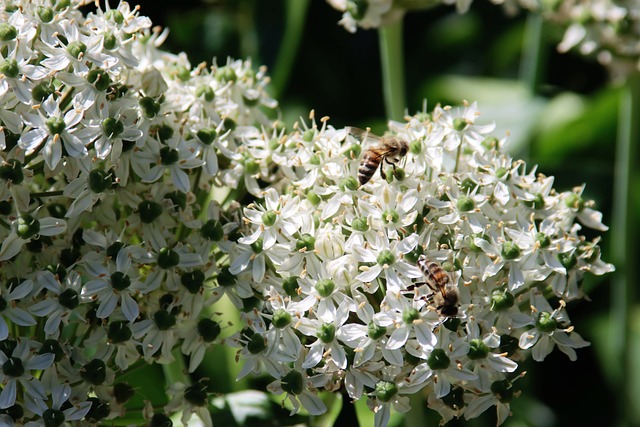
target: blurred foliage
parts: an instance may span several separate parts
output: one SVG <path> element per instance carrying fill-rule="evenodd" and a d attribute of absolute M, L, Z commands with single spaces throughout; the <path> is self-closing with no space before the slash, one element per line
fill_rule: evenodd
<path fill-rule="evenodd" d="M 484 119 L 498 123 L 498 133 L 509 134 L 514 155 L 539 165 L 539 172 L 557 177 L 555 187 L 561 190 L 587 183 L 586 196 L 594 199 L 605 217 L 604 223 L 610 224 L 619 91 L 608 83 L 606 72 L 597 64 L 574 54 L 559 55 L 555 48 L 562 31 L 547 27 L 543 30 L 540 87 L 533 95 L 518 79 L 526 17 L 510 17 L 489 2 L 477 0 L 466 15 L 457 15 L 451 6 L 408 14 L 405 19 L 405 60 L 408 112 L 422 111 L 425 100 L 429 111 L 437 104 L 458 104 L 464 99 L 477 100 Z M 377 33 L 369 29 L 350 34 L 337 24 L 341 15 L 322 0 L 215 0 L 146 0 L 130 2 L 141 6 L 141 13 L 150 17 L 155 24 L 171 29 L 165 48 L 173 52 L 186 51 L 193 65 L 203 61 L 224 63 L 227 57 L 252 59 L 254 66 L 266 65 L 271 75 L 288 76 L 277 95 L 287 127 L 299 117 L 306 117 L 313 108 L 317 117 L 330 116 L 333 126 L 353 125 L 382 132 L 386 126 Z M 591 302 L 579 301 L 571 308 L 573 322 L 592 346 L 578 351 L 578 360 L 572 363 L 562 352 L 553 352 L 544 363 L 525 362 L 526 377 L 518 383 L 526 392 L 512 403 L 513 416 L 504 424 L 510 427 L 615 426 L 620 390 L 606 378 L 614 361 L 608 353 L 610 275 L 601 280 L 588 276 Z M 267 403 L 263 394 L 229 394 L 214 401 L 216 425 L 288 425 L 305 421 L 303 414 L 290 418 L 287 411 L 278 411 L 281 398 Z M 266 385 L 260 377 L 237 383 L 233 349 L 212 353 L 194 376 L 215 378 L 215 392 L 227 393 L 252 388 L 263 391 Z M 304 3 L 296 13 L 307 14 L 295 43 L 285 39 L 287 10 L 296 2 Z M 636 304 L 632 332 L 634 360 L 640 360 L 640 313 Z M 490 411 L 472 422 L 453 421 L 448 425 L 495 426 L 495 414 Z M 636 396 L 640 396 L 640 367 L 629 373 Z M 357 405 L 356 410 L 362 425 L 372 425 L 371 413 Z M 289 62 L 278 58 L 280 54 L 290 56 L 291 69 L 283 70 L 274 66 Z M 640 183 L 635 183 L 635 212 L 640 208 Z M 438 425 L 438 415 L 427 410 L 428 425 Z M 317 425 L 332 425 L 338 401 L 332 414 Z M 402 425 L 401 417 L 393 416 L 390 425 Z M 628 262 L 637 262 L 638 254 L 629 254 Z M 634 413 L 640 413 L 640 402 Z"/>

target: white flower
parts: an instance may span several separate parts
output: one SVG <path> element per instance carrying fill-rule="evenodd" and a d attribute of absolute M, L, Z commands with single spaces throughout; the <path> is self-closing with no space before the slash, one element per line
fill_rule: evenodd
<path fill-rule="evenodd" d="M 541 294 L 531 291 L 531 312 L 532 318 L 530 322 L 536 326 L 520 335 L 519 344 L 522 349 L 532 349 L 532 355 L 534 360 L 541 361 L 552 351 L 555 345 L 573 361 L 577 359 L 575 348 L 582 348 L 590 345 L 588 342 L 584 341 L 580 335 L 573 331 L 573 327 L 568 326 L 569 320 L 566 314 L 564 301 L 560 300 L 560 308 L 553 310 L 547 301 Z"/>
<path fill-rule="evenodd" d="M 0 409 L 5 409 L 15 404 L 17 397 L 17 386 L 19 382 L 28 397 L 37 400 L 45 400 L 46 398 L 43 388 L 39 380 L 34 377 L 32 371 L 34 372 L 48 368 L 54 362 L 54 355 L 50 353 L 36 355 L 29 345 L 29 341 L 21 338 L 14 349 L 9 355 L 0 350 L 0 363 L 2 367 L 0 374 L 0 381 L 5 385 L 0 393 Z"/>
<path fill-rule="evenodd" d="M 83 111 L 75 107 L 63 113 L 54 95 L 50 95 L 41 105 L 36 114 L 23 114 L 23 120 L 31 128 L 20 137 L 18 144 L 29 155 L 41 148 L 47 167 L 52 170 L 56 168 L 62 157 L 62 144 L 71 157 L 81 158 L 87 156 L 88 152 L 84 142 L 72 133 L 82 119 Z"/>

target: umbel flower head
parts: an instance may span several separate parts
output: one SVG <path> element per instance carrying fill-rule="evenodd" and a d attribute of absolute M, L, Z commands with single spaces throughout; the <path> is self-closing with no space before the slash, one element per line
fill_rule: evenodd
<path fill-rule="evenodd" d="M 270 129 L 276 104 L 263 90 L 268 80 L 263 69 L 254 70 L 250 62 L 229 59 L 223 64 L 191 66 L 184 54 L 172 55 L 159 49 L 167 33 L 151 27 L 151 21 L 124 2 L 82 14 L 83 1 L 0 0 L 0 362 L 2 369 L 0 400 L 0 424 L 60 426 L 75 420 L 93 424 L 120 417 L 135 389 L 118 378 L 133 365 L 173 362 L 178 352 L 189 359 L 188 372 L 195 371 L 208 348 L 221 342 L 222 326 L 208 307 L 226 293 L 213 279 L 219 275 L 217 258 L 235 224 L 232 210 L 223 211 L 212 199 L 214 189 L 221 189 L 225 182 L 244 179 L 250 191 L 258 187 L 253 178 L 239 169 L 247 157 L 233 133 L 249 125 Z M 185 418 L 196 412 L 183 399 L 166 410 L 183 411 Z M 200 390 L 197 401 L 207 403 L 207 390 Z"/>
<path fill-rule="evenodd" d="M 390 124 L 388 135 L 408 142 L 408 153 L 398 164 L 381 157 L 378 165 L 387 177 L 377 172 L 361 186 L 357 177 L 368 150 L 378 149 L 374 137 L 355 138 L 349 129 L 335 129 L 325 120 L 298 123 L 297 130 L 272 141 L 272 155 L 254 159 L 281 178 L 264 187 L 255 203 L 245 208 L 241 236 L 230 247 L 230 261 L 239 295 L 241 286 L 251 285 L 251 299 L 262 298 L 259 306 L 244 304 L 246 327 L 236 336 L 240 359 L 248 363 L 245 374 L 262 366 L 275 378 L 271 388 L 285 393 L 296 409 L 303 405 L 312 413 L 318 413 L 317 390 L 345 390 L 353 400 L 365 399 L 376 414 L 376 425 L 385 425 L 392 407 L 402 412 L 409 409 L 406 394 L 423 392 L 445 421 L 453 417 L 473 418 L 495 405 L 500 424 L 509 413 L 509 401 L 517 395 L 513 383 L 522 374 L 519 363 L 530 355 L 539 362 L 556 348 L 575 361 L 576 349 L 589 345 L 573 328 L 567 311 L 572 301 L 585 297 L 579 283 L 585 274 L 601 275 L 614 269 L 600 259 L 598 239 L 588 241 L 582 233 L 583 226 L 605 232 L 602 216 L 583 195 L 584 186 L 561 192 L 553 188 L 553 180 L 505 152 L 507 141 L 491 135 L 494 126 L 479 124 L 476 104 L 466 104 L 461 108 L 439 107 Z M 434 294 L 446 290 L 458 292 L 448 305 L 458 308 L 445 310 Z M 435 265 L 432 275 L 423 267 L 427 261 Z"/>

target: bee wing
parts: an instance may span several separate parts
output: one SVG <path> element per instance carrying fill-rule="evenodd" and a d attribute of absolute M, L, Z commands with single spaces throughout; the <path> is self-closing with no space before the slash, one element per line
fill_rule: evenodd
<path fill-rule="evenodd" d="M 365 130 L 357 127 L 348 126 L 345 128 L 348 133 L 361 142 L 362 145 L 364 145 L 368 142 L 372 142 L 378 145 L 382 145 L 382 138 L 379 136 L 371 133 L 370 129 Z"/>

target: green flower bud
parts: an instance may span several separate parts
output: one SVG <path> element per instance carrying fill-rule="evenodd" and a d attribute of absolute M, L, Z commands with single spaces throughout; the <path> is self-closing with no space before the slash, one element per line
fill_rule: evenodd
<path fill-rule="evenodd" d="M 292 276 L 294 277 L 288 277 L 284 279 L 282 285 L 283 289 L 288 296 L 293 297 L 298 296 L 298 291 L 300 288 L 297 281 L 298 277 Z"/>
<path fill-rule="evenodd" d="M 481 144 L 483 147 L 489 150 L 492 149 L 497 149 L 499 145 L 499 139 L 493 136 L 489 136 L 484 139 Z"/>
<path fill-rule="evenodd" d="M 0 73 L 9 78 L 16 78 L 19 74 L 20 70 L 17 61 L 13 59 L 10 59 L 0 65 Z"/>
<path fill-rule="evenodd" d="M 566 197 L 564 201 L 566 206 L 572 209 L 575 209 L 579 212 L 584 209 L 585 203 L 584 199 L 577 194 L 573 193 L 571 193 Z"/>
<path fill-rule="evenodd" d="M 110 32 L 106 32 L 103 36 L 103 47 L 107 50 L 112 50 L 116 48 L 118 39 L 117 38 L 114 34 Z"/>
<path fill-rule="evenodd" d="M 272 319 L 272 323 L 275 328 L 281 329 L 287 326 L 292 322 L 292 318 L 291 314 L 284 309 L 280 308 L 274 312 Z"/>
<path fill-rule="evenodd" d="M 50 82 L 41 82 L 33 87 L 31 95 L 33 100 L 39 103 L 42 102 L 52 94 L 56 91 L 54 87 Z"/>
<path fill-rule="evenodd" d="M 358 159 L 360 157 L 362 150 L 362 146 L 359 144 L 355 144 L 354 142 L 344 153 L 345 157 L 352 160 L 354 159 Z"/>
<path fill-rule="evenodd" d="M 215 76 L 216 79 L 223 82 L 235 81 L 237 80 L 237 76 L 233 68 L 229 67 L 221 67 L 216 71 Z"/>
<path fill-rule="evenodd" d="M 172 165 L 176 163 L 180 160 L 180 156 L 177 150 L 167 146 L 163 146 L 160 151 L 161 164 L 167 166 Z"/>
<path fill-rule="evenodd" d="M 7 159 L 0 167 L 0 179 L 10 182 L 15 185 L 22 183 L 24 179 L 22 164 L 19 160 L 15 159 Z"/>
<path fill-rule="evenodd" d="M 42 418 L 45 427 L 58 427 L 62 425 L 65 421 L 65 416 L 63 412 L 59 410 L 49 408 L 42 412 Z"/>
<path fill-rule="evenodd" d="M 118 404 L 123 404 L 129 401 L 136 393 L 136 389 L 124 382 L 120 382 L 113 385 L 113 394 Z"/>
<path fill-rule="evenodd" d="M 427 364 L 432 370 L 436 370 L 447 369 L 450 365 L 451 362 L 444 349 L 437 348 L 432 351 L 427 360 Z"/>
<path fill-rule="evenodd" d="M 367 331 L 368 337 L 372 339 L 373 340 L 377 340 L 382 337 L 386 335 L 387 329 L 386 327 L 378 325 L 372 321 L 368 324 Z"/>
<path fill-rule="evenodd" d="M 184 396 L 185 400 L 195 406 L 202 407 L 207 406 L 207 387 L 201 383 L 197 383 L 187 387 L 184 392 Z"/>
<path fill-rule="evenodd" d="M 202 288 L 204 282 L 205 276 L 203 272 L 199 270 L 195 270 L 191 272 L 186 272 L 181 275 L 181 283 L 190 293 L 194 295 L 199 293 Z"/>
<path fill-rule="evenodd" d="M 146 200 L 138 203 L 138 209 L 141 220 L 144 223 L 149 224 L 153 222 L 160 217 L 163 211 L 162 205 L 152 201 Z"/>
<path fill-rule="evenodd" d="M 376 397 L 376 398 L 382 402 L 389 402 L 398 392 L 398 387 L 395 383 L 381 380 L 376 383 L 374 392 L 373 393 Z"/>
<path fill-rule="evenodd" d="M 58 135 L 64 132 L 66 128 L 66 125 L 63 119 L 58 117 L 52 117 L 47 119 L 45 123 L 50 134 L 51 135 Z"/>
<path fill-rule="evenodd" d="M 39 6 L 36 8 L 36 12 L 40 20 L 44 23 L 48 23 L 52 21 L 55 15 L 54 11 L 51 8 L 43 6 Z"/>
<path fill-rule="evenodd" d="M 199 140 L 205 145 L 209 145 L 213 143 L 217 137 L 217 131 L 213 128 L 202 128 L 197 131 L 196 135 Z"/>
<path fill-rule="evenodd" d="M 80 375 L 83 379 L 91 384 L 96 386 L 101 385 L 106 381 L 106 364 L 102 360 L 96 359 L 92 359 L 89 363 L 85 364 L 80 370 Z"/>
<path fill-rule="evenodd" d="M 486 343 L 482 340 L 478 338 L 470 340 L 470 346 L 468 354 L 469 359 L 474 360 L 483 359 L 487 357 L 489 353 L 489 348 Z"/>
<path fill-rule="evenodd" d="M 200 236 L 208 240 L 216 241 L 220 241 L 224 236 L 224 231 L 222 225 L 218 220 L 211 219 L 204 223 L 200 230 Z"/>
<path fill-rule="evenodd" d="M 330 279 L 321 279 L 316 283 L 315 288 L 319 295 L 323 298 L 329 297 L 335 289 L 335 282 Z"/>
<path fill-rule="evenodd" d="M 107 338 L 114 344 L 122 343 L 127 341 L 132 338 L 132 333 L 130 329 L 127 325 L 127 321 L 113 321 L 109 326 Z"/>
<path fill-rule="evenodd" d="M 394 254 L 389 250 L 385 249 L 381 251 L 380 252 L 376 260 L 378 264 L 383 266 L 386 265 L 390 265 L 394 263 L 396 259 Z"/>
<path fill-rule="evenodd" d="M 390 209 L 382 212 L 382 222 L 385 224 L 395 224 L 399 222 L 400 218 L 400 216 L 398 212 L 394 210 Z"/>
<path fill-rule="evenodd" d="M 196 95 L 198 98 L 202 98 L 206 101 L 208 102 L 212 102 L 215 98 L 215 93 L 212 87 L 208 85 L 201 85 L 196 88 Z"/>
<path fill-rule="evenodd" d="M 79 41 L 72 41 L 74 42 L 70 42 L 67 46 L 66 49 L 69 54 L 76 59 L 80 60 L 84 55 L 86 53 L 87 47 L 85 44 Z"/>
<path fill-rule="evenodd" d="M 454 386 L 447 395 L 442 398 L 443 403 L 449 407 L 454 410 L 459 410 L 465 406 L 464 397 L 464 390 L 462 387 Z"/>
<path fill-rule="evenodd" d="M 22 376 L 25 372 L 24 366 L 21 359 L 17 357 L 10 357 L 3 363 L 2 368 L 3 374 L 10 377 L 18 377 Z"/>
<path fill-rule="evenodd" d="M 491 384 L 490 388 L 492 392 L 496 395 L 501 403 L 510 403 L 514 396 L 514 391 L 511 382 L 505 379 L 506 380 L 500 380 L 495 382 Z"/>
<path fill-rule="evenodd" d="M 176 317 L 172 314 L 165 310 L 161 309 L 156 311 L 153 315 L 153 319 L 158 329 L 162 331 L 168 330 L 172 328 L 172 327 L 176 325 Z"/>
<path fill-rule="evenodd" d="M 90 410 L 85 416 L 85 420 L 90 423 L 94 424 L 105 418 L 109 416 L 111 411 L 110 412 L 109 404 L 95 397 L 91 397 L 86 400 L 91 402 Z"/>
<path fill-rule="evenodd" d="M 106 118 L 101 123 L 101 127 L 105 136 L 110 139 L 114 139 L 124 132 L 124 126 L 123 122 L 113 118 Z"/>
<path fill-rule="evenodd" d="M 349 190 L 352 191 L 356 190 L 359 186 L 358 180 L 353 176 L 349 176 L 349 177 L 341 179 L 339 183 L 338 182 L 338 186 L 341 191 L 345 191 Z"/>
<path fill-rule="evenodd" d="M 111 187 L 113 183 L 112 177 L 113 177 L 111 173 L 100 169 L 93 169 L 89 174 L 88 183 L 89 181 L 89 187 L 92 192 L 99 194 L 105 191 Z"/>
<path fill-rule="evenodd" d="M 474 210 L 475 208 L 475 203 L 473 199 L 467 196 L 460 196 L 456 203 L 456 207 L 459 212 L 469 212 Z"/>
<path fill-rule="evenodd" d="M 467 127 L 468 123 L 466 119 L 462 118 L 455 118 L 453 121 L 453 129 L 459 132 L 462 131 Z"/>
<path fill-rule="evenodd" d="M 274 211 L 270 210 L 263 213 L 261 218 L 263 223 L 265 227 L 269 227 L 274 225 L 277 219 L 277 215 Z"/>
<path fill-rule="evenodd" d="M 297 395 L 301 394 L 304 390 L 303 382 L 303 378 L 301 373 L 295 370 L 291 370 L 281 378 L 281 386 L 284 391 L 289 394 L 293 395 Z"/>
<path fill-rule="evenodd" d="M 566 270 L 570 270 L 576 266 L 578 261 L 577 257 L 576 256 L 573 252 L 567 252 L 565 253 L 561 253 L 557 254 L 557 257 L 560 262 Z"/>
<path fill-rule="evenodd" d="M 161 104 L 150 97 L 143 97 L 139 100 L 139 104 L 143 113 L 145 117 L 151 119 L 155 117 L 161 110 Z"/>
<path fill-rule="evenodd" d="M 414 324 L 412 323 L 420 318 L 420 314 L 419 311 L 415 308 L 410 308 L 406 310 L 405 310 L 402 315 L 403 322 L 408 325 Z"/>
<path fill-rule="evenodd" d="M 364 232 L 368 230 L 369 226 L 367 222 L 367 218 L 363 217 L 358 217 L 360 218 L 355 218 L 352 223 L 352 228 L 357 231 Z"/>
<path fill-rule="evenodd" d="M 315 130 L 313 129 L 307 129 L 302 135 L 302 137 L 303 141 L 307 142 L 307 143 L 312 141 L 315 135 Z"/>
<path fill-rule="evenodd" d="M 491 298 L 491 310 L 497 312 L 505 311 L 514 305 L 515 298 L 511 293 L 505 290 L 496 289 L 492 291 Z"/>
<path fill-rule="evenodd" d="M 74 289 L 68 288 L 58 295 L 58 302 L 64 307 L 70 310 L 73 310 L 78 307 L 79 303 L 79 298 L 78 294 Z"/>
<path fill-rule="evenodd" d="M 167 247 L 165 247 L 160 249 L 158 253 L 158 258 L 157 263 L 160 268 L 165 269 L 169 269 L 178 266 L 180 262 L 180 257 L 178 253 Z"/>
<path fill-rule="evenodd" d="M 252 354 L 258 354 L 267 348 L 267 344 L 265 339 L 259 333 L 254 333 L 249 339 L 247 346 L 247 350 Z"/>
<path fill-rule="evenodd" d="M 318 339 L 324 343 L 330 343 L 334 340 L 336 331 L 335 325 L 331 323 L 325 323 L 320 326 L 317 332 Z"/>
<path fill-rule="evenodd" d="M 420 140 L 415 140 L 411 142 L 410 141 L 409 146 L 410 152 L 414 155 L 419 155 L 422 151 L 422 141 Z"/>
<path fill-rule="evenodd" d="M 131 280 L 129 276 L 122 272 L 117 271 L 110 275 L 112 288 L 118 291 L 126 290 L 131 284 Z"/>
<path fill-rule="evenodd" d="M 538 317 L 536 323 L 536 328 L 542 332 L 547 333 L 551 333 L 557 329 L 557 321 L 553 318 L 551 313 L 545 312 L 539 312 Z"/>
<path fill-rule="evenodd" d="M 216 322 L 210 319 L 205 318 L 198 321 L 197 328 L 199 334 L 202 338 L 204 342 L 211 343 L 219 336 L 221 332 L 221 328 L 218 322 Z"/>
<path fill-rule="evenodd" d="M 8 41 L 16 39 L 18 33 L 17 29 L 13 26 L 5 22 L 4 23 L 0 23 L 0 41 Z"/>
<path fill-rule="evenodd" d="M 101 91 L 105 91 L 108 89 L 112 82 L 107 72 L 103 70 L 99 69 L 93 69 L 88 72 L 87 77 L 87 81 L 93 85 L 97 90 Z"/>
<path fill-rule="evenodd" d="M 519 257 L 521 253 L 520 249 L 515 242 L 511 241 L 506 241 L 502 247 L 501 253 L 504 259 L 509 260 L 513 260 Z"/>

